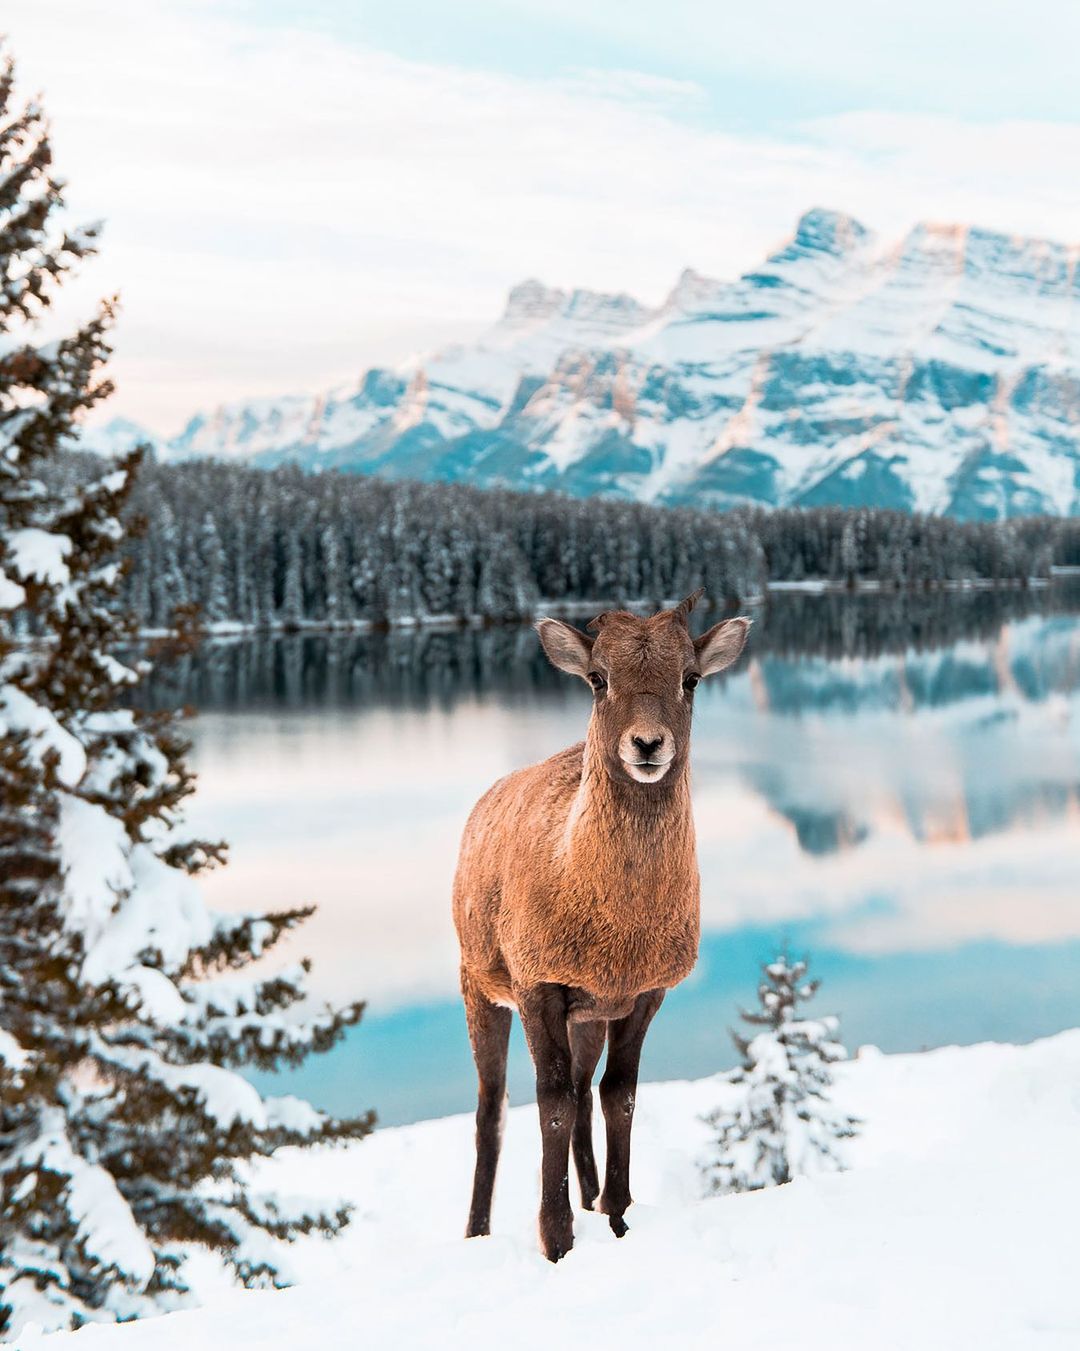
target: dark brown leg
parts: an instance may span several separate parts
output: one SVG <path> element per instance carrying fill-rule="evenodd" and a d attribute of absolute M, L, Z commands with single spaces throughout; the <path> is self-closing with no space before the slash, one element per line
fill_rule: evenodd
<path fill-rule="evenodd" d="M 512 1016 L 511 1010 L 494 1004 L 470 985 L 467 975 L 463 973 L 462 986 L 470 1038 L 478 1075 L 478 1104 L 476 1116 L 476 1160 L 472 1197 L 466 1233 L 466 1237 L 487 1235 L 490 1231 L 490 1212 L 501 1142 L 506 1093 L 506 1068 L 508 1040 Z"/>
<path fill-rule="evenodd" d="M 570 1043 L 572 1055 L 572 1080 L 577 1100 L 572 1139 L 573 1152 L 583 1207 L 591 1211 L 599 1193 L 599 1183 L 592 1138 L 592 1078 L 607 1036 L 607 1025 L 603 1021 L 570 1024 Z"/>
<path fill-rule="evenodd" d="M 629 1182 L 630 1142 L 641 1050 L 646 1031 L 664 996 L 664 990 L 649 991 L 639 997 L 632 1012 L 626 1018 L 609 1023 L 607 1062 L 599 1090 L 606 1124 L 607 1153 L 604 1189 L 599 1210 L 608 1215 L 610 1227 L 618 1237 L 624 1236 L 628 1227 L 622 1217 L 632 1201 Z"/>
<path fill-rule="evenodd" d="M 573 1226 L 568 1184 L 569 1150 L 575 1115 L 575 1100 L 567 1019 L 567 1003 L 564 987 L 552 984 L 543 984 L 516 992 L 518 1006 L 537 1076 L 537 1099 L 543 1146 L 541 1204 L 539 1221 L 541 1249 L 551 1262 L 559 1261 L 573 1246 Z"/>

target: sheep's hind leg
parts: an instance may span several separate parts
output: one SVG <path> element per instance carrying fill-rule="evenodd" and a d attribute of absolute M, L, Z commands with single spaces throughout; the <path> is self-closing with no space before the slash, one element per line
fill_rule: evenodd
<path fill-rule="evenodd" d="M 469 1033 L 478 1076 L 478 1105 L 476 1115 L 476 1163 L 466 1237 L 489 1235 L 492 1198 L 501 1144 L 506 1095 L 506 1071 L 508 1040 L 512 1017 L 511 1010 L 492 1003 L 471 984 L 467 974 L 462 972 L 462 987 Z"/>
<path fill-rule="evenodd" d="M 577 1100 L 572 1139 L 572 1146 L 583 1208 L 592 1210 L 600 1190 L 592 1136 L 592 1078 L 607 1036 L 607 1026 L 604 1021 L 570 1024 L 570 1044 L 572 1055 L 572 1080 Z"/>

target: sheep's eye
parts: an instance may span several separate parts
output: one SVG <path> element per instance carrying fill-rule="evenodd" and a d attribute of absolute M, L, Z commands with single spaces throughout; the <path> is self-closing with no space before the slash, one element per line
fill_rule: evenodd
<path fill-rule="evenodd" d="M 695 672 L 688 672 L 683 679 L 683 688 L 688 692 L 693 691 L 699 683 L 701 678 L 699 674 Z"/>
<path fill-rule="evenodd" d="M 588 672 L 587 679 L 595 693 L 600 692 L 607 688 L 607 682 L 603 675 L 596 671 Z"/>

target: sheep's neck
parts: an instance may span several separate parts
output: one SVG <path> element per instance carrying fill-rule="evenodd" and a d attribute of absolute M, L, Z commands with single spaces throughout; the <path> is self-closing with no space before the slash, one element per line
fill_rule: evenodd
<path fill-rule="evenodd" d="M 618 782 L 605 769 L 601 753 L 589 738 L 585 745 L 581 780 L 569 812 L 564 840 L 564 859 L 574 869 L 587 869 L 595 880 L 598 892 L 648 904 L 670 888 L 673 880 L 684 866 L 694 866 L 695 842 L 688 773 L 685 761 L 656 785 Z"/>

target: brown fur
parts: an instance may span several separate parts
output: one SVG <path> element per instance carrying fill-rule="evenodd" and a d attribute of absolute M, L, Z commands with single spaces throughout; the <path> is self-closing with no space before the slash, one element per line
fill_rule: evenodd
<path fill-rule="evenodd" d="M 598 685 L 586 741 L 498 781 L 477 803 L 465 828 L 454 886 L 454 917 L 461 947 L 462 987 L 480 1078 L 477 1178 L 469 1233 L 486 1233 L 498 1146 L 492 1094 L 505 1083 L 505 1031 L 495 1009 L 519 1008 L 537 1068 L 545 1157 L 541 1234 L 543 1249 L 554 1261 L 573 1243 L 568 1200 L 564 1200 L 566 1147 L 578 1111 L 574 1150 L 586 1206 L 597 1188 L 584 1119 L 592 1073 L 606 1034 L 611 1048 L 601 1096 L 608 1122 L 609 1162 L 605 1193 L 620 1193 L 606 1209 L 616 1233 L 625 1231 L 621 1213 L 628 1203 L 629 1132 L 641 1039 L 665 991 L 687 977 L 696 959 L 699 935 L 699 881 L 689 786 L 688 755 L 693 696 L 687 684 L 734 661 L 744 643 L 748 620 L 728 621 L 693 642 L 685 621 L 696 597 L 646 620 L 619 612 L 598 616 L 595 640 L 555 620 L 537 626 L 553 663 Z"/>
<path fill-rule="evenodd" d="M 462 963 L 476 989 L 494 1003 L 514 1003 L 513 988 L 548 982 L 588 990 L 599 1005 L 622 1006 L 644 990 L 675 985 L 689 973 L 696 957 L 699 925 L 697 873 L 693 824 L 685 773 L 658 802 L 634 804 L 633 798 L 649 785 L 615 786 L 594 762 L 584 742 L 501 780 L 479 801 L 466 826 L 454 892 L 455 919 L 461 944 Z"/>

